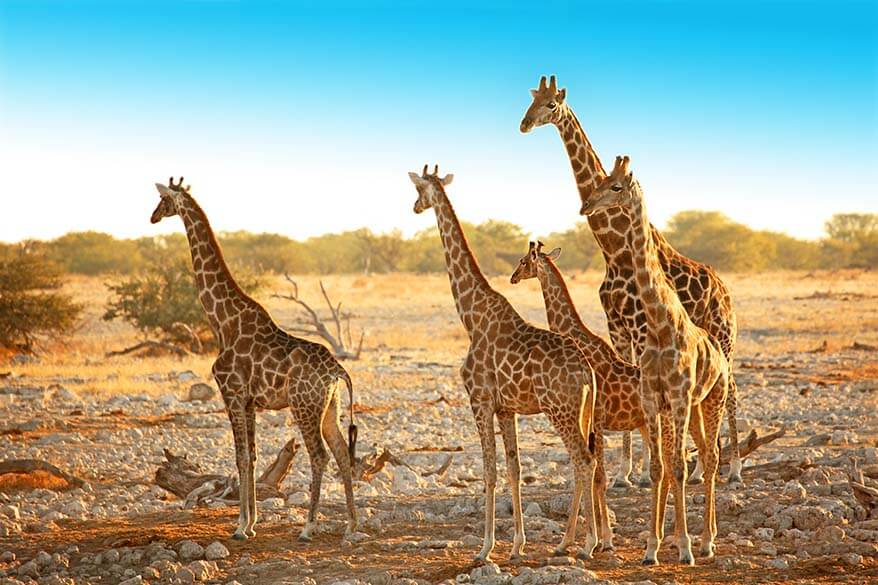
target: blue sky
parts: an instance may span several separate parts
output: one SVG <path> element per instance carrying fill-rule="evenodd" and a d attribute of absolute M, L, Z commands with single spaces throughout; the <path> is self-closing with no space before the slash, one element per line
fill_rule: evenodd
<path fill-rule="evenodd" d="M 124 237 L 181 230 L 177 223 L 148 224 L 157 196 L 152 183 L 183 173 L 217 230 L 271 231 L 298 237 L 367 226 L 378 232 L 400 227 L 406 234 L 432 225 L 432 218 L 411 213 L 415 193 L 405 174 L 429 161 L 456 175 L 449 194 L 463 220 L 506 219 L 540 235 L 580 221 L 575 185 L 557 132 L 548 126 L 521 136 L 517 127 L 540 75 L 554 73 L 605 163 L 626 152 L 645 189 L 652 218 L 659 226 L 676 211 L 695 208 L 721 210 L 736 220 L 805 237 L 819 237 L 824 219 L 839 211 L 878 211 L 878 2 L 474 2 L 375 2 L 365 5 L 324 2 L 79 2 L 0 0 L 0 168 L 8 213 L 0 214 L 0 240 L 56 236 L 70 230 L 99 229 Z"/>

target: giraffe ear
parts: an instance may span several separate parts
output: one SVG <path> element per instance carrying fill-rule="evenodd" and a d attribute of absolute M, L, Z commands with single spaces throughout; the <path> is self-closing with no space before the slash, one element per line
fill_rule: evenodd
<path fill-rule="evenodd" d="M 547 254 L 546 253 L 546 257 L 547 257 L 553 260 L 553 261 L 558 259 L 559 256 L 560 258 L 561 253 L 561 249 L 560 247 L 556 247 Z"/>
<path fill-rule="evenodd" d="M 537 97 L 539 93 L 538 90 L 534 89 L 532 89 L 531 88 L 530 93 L 534 99 L 535 98 Z"/>
<path fill-rule="evenodd" d="M 566 88 L 563 88 L 558 91 L 556 98 L 556 101 L 561 102 L 565 101 L 566 95 Z"/>
<path fill-rule="evenodd" d="M 447 174 L 445 177 L 440 180 L 441 184 L 444 186 L 450 185 L 452 181 L 454 176 L 453 174 Z"/>
<path fill-rule="evenodd" d="M 419 185 L 421 180 L 421 176 L 414 172 L 409 172 L 408 174 L 410 178 L 410 179 L 415 185 Z"/>

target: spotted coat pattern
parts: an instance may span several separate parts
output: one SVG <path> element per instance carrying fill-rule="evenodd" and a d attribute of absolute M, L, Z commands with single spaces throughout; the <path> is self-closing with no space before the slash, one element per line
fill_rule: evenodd
<path fill-rule="evenodd" d="M 189 243 L 198 297 L 219 345 L 219 354 L 212 367 L 233 431 L 241 497 L 239 523 L 233 538 L 242 540 L 255 535 L 254 527 L 257 517 L 254 467 L 256 462 L 255 413 L 257 409 L 279 410 L 289 408 L 300 430 L 309 456 L 312 474 L 308 520 L 300 536 L 303 541 L 310 540 L 315 525 L 323 473 L 328 462 L 327 444 L 339 467 L 344 485 L 349 518 L 347 529 L 349 533 L 356 529 L 357 519 L 352 490 L 351 463 L 354 451 L 355 427 L 349 427 L 350 444 L 346 442 L 339 428 L 338 380 L 344 381 L 352 401 L 352 384 L 349 375 L 325 346 L 292 336 L 278 327 L 264 308 L 241 290 L 229 270 L 205 213 L 182 184 L 182 177 L 179 185 L 155 184 L 162 198 L 151 218 L 153 223 L 177 214 L 182 219 Z"/>
<path fill-rule="evenodd" d="M 476 559 L 487 559 L 494 547 L 496 453 L 494 418 L 497 418 L 504 443 L 513 505 L 515 532 L 511 556 L 520 557 L 525 542 L 520 495 L 520 471 L 516 415 L 544 413 L 558 432 L 573 462 L 575 486 L 565 534 L 557 550 L 563 552 L 574 542 L 580 499 L 585 494 L 586 510 L 593 511 L 592 486 L 594 475 L 594 457 L 588 443 L 594 403 L 594 373 L 572 339 L 529 324 L 518 314 L 505 297 L 492 288 L 478 266 L 445 191 L 453 176 L 438 178 L 438 169 L 429 175 L 426 166 L 422 174 L 408 173 L 419 193 L 413 211 L 420 213 L 429 208 L 434 209 L 445 255 L 452 293 L 459 316 L 470 339 L 470 347 L 460 371 L 471 404 L 482 448 L 485 480 L 485 525 L 484 544 Z M 580 555 L 590 556 L 597 541 L 593 514 L 588 513 L 588 540 Z"/>
<path fill-rule="evenodd" d="M 606 272 L 598 295 L 607 317 L 611 341 L 619 354 L 639 356 L 645 347 L 646 331 L 646 316 L 637 292 L 632 256 L 625 243 L 625 235 L 630 229 L 631 220 L 626 210 L 619 207 L 592 212 L 588 208 L 596 188 L 607 176 L 600 160 L 574 112 L 566 101 L 566 88 L 558 89 L 553 75 L 548 86 L 543 76 L 539 88 L 531 91 L 534 100 L 523 117 L 520 127 L 522 132 L 528 132 L 535 126 L 553 123 L 559 131 L 570 161 L 582 205 L 581 214 L 585 215 L 605 260 Z M 692 322 L 706 331 L 720 346 L 729 363 L 733 361 L 737 332 L 736 317 L 727 288 L 711 267 L 688 258 L 676 251 L 652 225 L 647 225 L 662 268 Z M 733 376 L 730 381 L 727 413 L 731 454 L 729 477 L 730 481 L 741 481 L 741 467 L 737 434 L 737 387 Z M 626 437 L 626 455 L 630 462 L 630 437 Z"/>
<path fill-rule="evenodd" d="M 693 435 L 704 470 L 705 507 L 701 551 L 703 556 L 710 557 L 714 555 L 716 530 L 715 501 L 715 479 L 719 457 L 719 428 L 728 390 L 730 367 L 724 352 L 707 332 L 693 323 L 662 268 L 644 206 L 642 190 L 630 170 L 628 157 L 617 157 L 613 173 L 596 188 L 593 208 L 595 212 L 617 206 L 623 206 L 631 218 L 625 242 L 632 256 L 636 284 L 647 325 L 643 351 L 640 357 L 641 379 L 641 400 L 646 416 L 651 453 L 650 472 L 653 485 L 653 499 L 644 564 L 656 564 L 659 545 L 663 537 L 664 516 L 668 489 L 673 485 L 676 539 L 680 563 L 694 564 L 687 526 L 685 491 L 687 472 L 685 457 L 685 434 L 687 427 Z"/>

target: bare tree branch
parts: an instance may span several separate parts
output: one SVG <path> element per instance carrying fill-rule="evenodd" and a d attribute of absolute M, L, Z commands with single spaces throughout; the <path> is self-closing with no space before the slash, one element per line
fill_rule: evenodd
<path fill-rule="evenodd" d="M 341 312 L 342 303 L 333 304 L 321 280 L 319 284 L 321 292 L 329 310 L 334 323 L 335 335 L 332 334 L 313 308 L 300 298 L 298 284 L 286 273 L 283 278 L 292 286 L 292 294 L 273 294 L 273 298 L 279 298 L 291 301 L 299 305 L 306 312 L 308 319 L 302 319 L 303 326 L 296 326 L 288 327 L 291 332 L 318 336 L 329 344 L 335 356 L 340 359 L 358 359 L 361 353 L 365 333 L 362 329 L 357 349 L 353 350 L 350 331 L 350 323 L 351 315 Z M 347 328 L 347 340 L 343 333 L 342 320 L 346 320 Z"/>

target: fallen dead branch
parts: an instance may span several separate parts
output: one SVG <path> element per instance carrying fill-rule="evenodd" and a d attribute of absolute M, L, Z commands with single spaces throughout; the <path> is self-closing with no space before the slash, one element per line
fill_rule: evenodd
<path fill-rule="evenodd" d="M 10 474 L 14 473 L 19 474 L 26 474 L 36 472 L 42 472 L 47 473 L 64 480 L 72 487 L 82 487 L 85 481 L 60 469 L 54 465 L 42 460 L 28 459 L 16 459 L 0 462 L 0 475 Z"/>
<path fill-rule="evenodd" d="M 293 289 L 292 294 L 273 294 L 272 297 L 289 300 L 301 306 L 308 315 L 308 320 L 303 320 L 289 328 L 294 333 L 317 335 L 329 344 L 336 358 L 358 360 L 362 350 L 365 333 L 362 329 L 355 350 L 351 332 L 351 313 L 341 313 L 341 301 L 334 306 L 321 280 L 320 282 L 321 292 L 330 312 L 334 324 L 335 334 L 333 335 L 314 310 L 300 297 L 297 283 L 286 273 L 284 277 Z"/>
<path fill-rule="evenodd" d="M 862 469 L 861 471 L 856 462 L 852 461 L 849 468 L 848 475 L 848 479 L 849 485 L 855 498 L 870 514 L 874 508 L 878 508 L 878 489 L 867 485 Z"/>
<path fill-rule="evenodd" d="M 182 348 L 171 343 L 151 340 L 146 340 L 124 349 L 107 352 L 104 357 L 111 357 L 120 356 L 143 351 L 164 351 L 182 357 L 188 356 L 189 352 Z"/>
<path fill-rule="evenodd" d="M 853 341 L 855 342 L 849 348 L 853 350 L 866 351 L 878 351 L 878 346 L 862 343 L 857 341 Z"/>
<path fill-rule="evenodd" d="M 230 504 L 237 503 L 239 499 L 239 485 L 237 476 L 233 477 L 215 474 L 206 474 L 194 463 L 165 449 L 164 454 L 166 461 L 156 470 L 154 483 L 184 500 L 184 508 L 192 508 L 210 501 L 219 501 Z M 295 439 L 291 439 L 280 451 L 274 461 L 256 480 L 256 495 L 258 500 L 285 496 L 280 490 L 280 484 L 289 472 L 298 449 Z"/>
<path fill-rule="evenodd" d="M 744 441 L 739 443 L 739 454 L 742 461 L 751 455 L 755 450 L 784 436 L 786 432 L 785 426 L 778 430 L 760 437 L 754 428 L 752 429 Z M 728 445 L 722 449 L 720 456 L 720 464 L 725 464 L 729 463 L 731 455 L 731 450 Z"/>
<path fill-rule="evenodd" d="M 354 464 L 353 471 L 353 476 L 354 480 L 369 482 L 389 463 L 395 466 L 400 466 L 405 467 L 424 477 L 428 477 L 434 475 L 443 476 L 450 466 L 453 460 L 453 455 L 449 454 L 441 464 L 436 468 L 428 471 L 420 472 L 387 449 L 380 449 L 357 459 Z"/>

